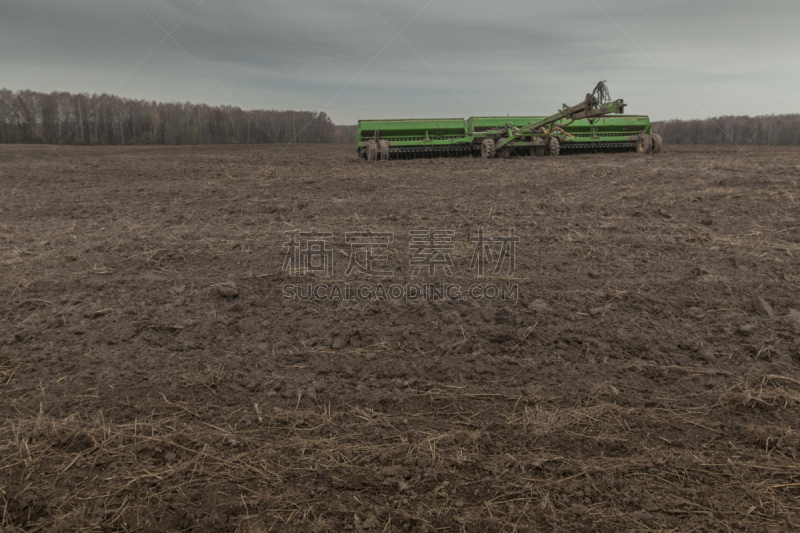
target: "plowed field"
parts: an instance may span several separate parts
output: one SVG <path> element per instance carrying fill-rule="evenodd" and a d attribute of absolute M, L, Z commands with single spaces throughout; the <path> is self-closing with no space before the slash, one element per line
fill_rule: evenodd
<path fill-rule="evenodd" d="M 598 531 L 696 531 L 787 532 L 800 530 L 800 156 L 791 148 L 666 147 L 661 155 L 601 154 L 485 160 L 469 158 L 366 163 L 348 146 L 62 147 L 0 146 L 0 528 L 4 531 Z M 290 275 L 286 231 L 329 233 L 304 276 Z M 367 229 L 385 236 L 372 264 L 394 275 L 371 276 L 346 267 L 363 256 L 349 233 Z M 519 236 L 512 253 L 502 256 L 495 240 L 486 259 L 504 259 L 499 273 L 472 269 L 480 227 L 487 236 Z M 416 246 L 412 231 L 449 231 L 437 255 Z M 444 297 L 392 297 L 391 286 L 444 286 Z M 333 290 L 363 285 L 370 290 L 337 298 Z M 443 260 L 414 274 L 417 259 Z M 485 287 L 507 287 L 506 298 Z"/>

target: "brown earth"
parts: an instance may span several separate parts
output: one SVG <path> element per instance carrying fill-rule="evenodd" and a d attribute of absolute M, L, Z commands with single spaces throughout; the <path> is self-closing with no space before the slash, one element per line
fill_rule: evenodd
<path fill-rule="evenodd" d="M 366 163 L 348 146 L 292 146 L 284 151 L 274 146 L 59 148 L 0 146 L 0 397 L 0 528 L 4 531 L 709 531 L 788 532 L 800 529 L 800 210 L 798 203 L 800 156 L 796 148 L 667 148 L 661 155 L 601 154 L 485 161 L 471 158 Z M 283 300 L 284 284 L 368 281 L 344 274 L 350 251 L 343 233 L 364 228 L 395 232 L 386 263 L 396 275 L 370 283 L 428 282 L 411 276 L 409 230 L 454 229 L 453 278 L 436 271 L 435 282 L 517 284 L 519 300 Z M 313 228 L 332 232 L 333 278 L 318 273 L 291 279 L 282 271 L 284 231 Z M 480 280 L 470 269 L 473 236 L 483 226 L 487 235 L 518 234 L 515 274 Z"/>

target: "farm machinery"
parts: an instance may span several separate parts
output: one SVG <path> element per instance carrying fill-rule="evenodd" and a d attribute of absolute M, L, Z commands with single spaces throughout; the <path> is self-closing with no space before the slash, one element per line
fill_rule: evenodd
<path fill-rule="evenodd" d="M 612 101 L 605 83 L 601 82 L 579 104 L 572 106 L 564 105 L 561 110 L 551 116 L 474 117 L 459 119 L 361 120 L 358 124 L 357 148 L 359 155 L 368 161 L 399 159 L 470 156 L 488 159 L 497 157 L 558 155 L 569 152 L 592 151 L 636 151 L 642 153 L 656 153 L 661 151 L 662 140 L 659 135 L 653 134 L 648 116 L 622 114 L 626 105 L 622 99 Z"/>

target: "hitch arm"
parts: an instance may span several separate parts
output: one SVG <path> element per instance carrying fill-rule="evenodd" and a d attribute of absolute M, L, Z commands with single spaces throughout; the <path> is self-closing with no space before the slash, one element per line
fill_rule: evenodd
<path fill-rule="evenodd" d="M 583 102 L 575 106 L 569 107 L 565 105 L 563 109 L 557 113 L 539 121 L 525 126 L 522 130 L 529 131 L 555 123 L 563 119 L 576 120 L 588 118 L 592 118 L 614 113 L 622 113 L 626 105 L 622 99 L 607 103 L 601 106 L 594 104 L 592 95 L 587 95 L 587 99 Z"/>

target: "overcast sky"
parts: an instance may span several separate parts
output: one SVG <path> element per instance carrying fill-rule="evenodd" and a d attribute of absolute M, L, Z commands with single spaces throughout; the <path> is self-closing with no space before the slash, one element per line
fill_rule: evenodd
<path fill-rule="evenodd" d="M 600 80 L 606 80 L 613 98 L 625 98 L 630 113 L 648 114 L 655 120 L 741 114 L 800 113 L 800 1 L 790 0 L 319 0 L 0 0 L 0 88 L 98 93 L 153 100 L 237 105 L 245 109 L 289 109 L 326 111 L 338 125 L 369 118 L 466 117 L 475 115 L 548 114 L 564 103 L 575 104 Z"/>

